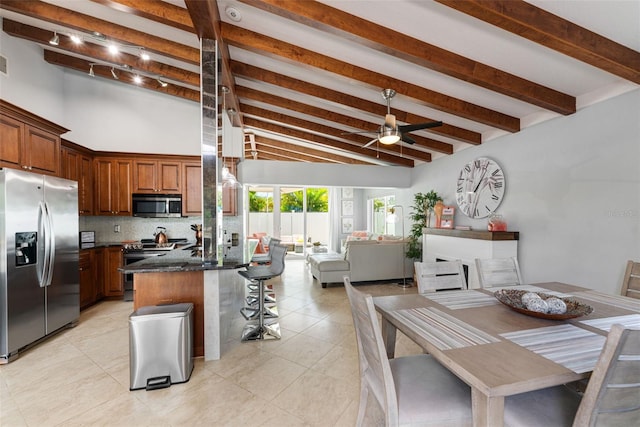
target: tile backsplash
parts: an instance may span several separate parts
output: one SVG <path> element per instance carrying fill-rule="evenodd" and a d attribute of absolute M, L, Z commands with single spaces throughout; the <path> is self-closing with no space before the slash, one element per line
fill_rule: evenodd
<path fill-rule="evenodd" d="M 153 239 L 157 226 L 166 227 L 167 238 L 185 238 L 189 241 L 195 242 L 195 232 L 190 228 L 191 224 L 201 224 L 201 217 L 169 218 L 151 218 L 103 216 L 80 216 L 79 221 L 80 231 L 95 231 L 96 242 L 100 243 L 111 242 L 121 242 L 127 240 Z M 241 243 L 242 241 L 242 216 L 236 216 L 223 217 L 223 230 L 226 230 L 226 236 L 231 239 L 231 233 L 239 233 Z M 232 258 L 241 258 L 242 250 L 242 245 L 233 247 L 225 242 L 224 248 L 226 256 Z M 114 231 L 119 227 L 119 232 Z"/>

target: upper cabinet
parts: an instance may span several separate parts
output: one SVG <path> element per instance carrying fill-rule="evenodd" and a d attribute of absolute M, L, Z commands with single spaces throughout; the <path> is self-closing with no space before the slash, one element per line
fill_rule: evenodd
<path fill-rule="evenodd" d="M 30 113 L 0 99 L 0 143 L 0 166 L 27 170 L 32 172 L 60 176 L 60 135 L 69 131 L 62 127 Z"/>
<path fill-rule="evenodd" d="M 131 198 L 132 180 L 132 171 L 133 161 L 129 159 L 102 157 L 104 158 L 97 157 L 94 162 L 95 196 L 95 215 L 107 215 L 132 216 L 132 202 Z"/>
<path fill-rule="evenodd" d="M 61 176 L 64 178 L 74 180 L 78 182 L 78 210 L 80 215 L 94 215 L 94 193 L 93 188 L 94 184 L 93 175 L 93 158 L 89 153 L 72 143 L 64 141 L 61 151 Z"/>
<path fill-rule="evenodd" d="M 183 216 L 193 216 L 202 214 L 202 171 L 200 162 L 183 162 L 182 167 L 183 182 L 182 186 L 183 190 L 182 203 L 183 204 L 182 211 Z"/>
<path fill-rule="evenodd" d="M 133 193 L 152 193 L 175 194 L 180 194 L 182 184 L 181 180 L 182 170 L 182 166 L 180 161 L 161 160 L 135 160 L 133 167 Z"/>

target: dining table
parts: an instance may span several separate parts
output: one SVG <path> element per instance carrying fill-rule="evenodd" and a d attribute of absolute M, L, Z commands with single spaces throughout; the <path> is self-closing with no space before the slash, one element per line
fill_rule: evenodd
<path fill-rule="evenodd" d="M 473 426 L 499 426 L 504 424 L 504 406 L 506 396 L 547 388 L 588 378 L 598 359 L 611 326 L 618 323 L 631 328 L 640 328 L 640 300 L 617 295 L 612 295 L 565 283 L 550 282 L 508 287 L 443 291 L 420 294 L 409 294 L 373 297 L 374 305 L 381 318 L 381 329 L 388 358 L 394 358 L 397 329 L 399 330 L 471 387 Z M 536 292 L 571 300 L 590 306 L 593 310 L 590 314 L 568 319 L 554 320 L 523 314 L 500 302 L 493 294 L 501 289 L 512 289 Z"/>

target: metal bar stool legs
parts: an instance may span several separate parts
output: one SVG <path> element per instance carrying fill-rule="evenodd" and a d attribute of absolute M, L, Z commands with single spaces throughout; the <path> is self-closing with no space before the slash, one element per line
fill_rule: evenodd
<path fill-rule="evenodd" d="M 241 337 L 242 341 L 273 339 L 281 339 L 281 334 L 279 324 L 277 321 L 266 322 L 266 318 L 274 318 L 278 316 L 276 307 L 265 307 L 265 292 L 264 279 L 261 278 L 257 280 L 258 295 L 256 301 L 256 307 L 244 307 L 241 311 L 242 315 L 249 321 L 243 329 Z"/>

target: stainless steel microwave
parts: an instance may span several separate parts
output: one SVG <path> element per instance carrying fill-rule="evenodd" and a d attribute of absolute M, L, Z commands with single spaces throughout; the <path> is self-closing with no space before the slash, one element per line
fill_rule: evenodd
<path fill-rule="evenodd" d="M 182 215 L 182 202 L 181 195 L 177 194 L 132 194 L 132 202 L 133 216 L 142 217 L 158 218 L 181 217 Z"/>

